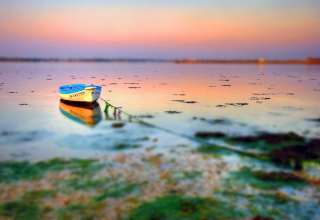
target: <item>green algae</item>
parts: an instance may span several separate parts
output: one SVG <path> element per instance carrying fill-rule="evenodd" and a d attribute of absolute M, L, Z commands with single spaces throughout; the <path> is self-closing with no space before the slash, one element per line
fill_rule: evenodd
<path fill-rule="evenodd" d="M 225 182 L 231 185 L 239 184 L 240 185 L 249 185 L 256 188 L 261 189 L 275 189 L 283 187 L 301 187 L 306 185 L 308 183 L 304 179 L 293 174 L 288 172 L 280 172 L 282 171 L 277 172 L 273 171 L 274 172 L 266 172 L 259 170 L 255 171 L 248 167 L 244 167 L 237 171 L 232 172 L 225 180 Z"/>
<path fill-rule="evenodd" d="M 33 202 L 42 200 L 42 199 L 54 197 L 57 193 L 57 191 L 51 190 L 32 190 L 34 191 L 29 191 L 25 193 L 22 197 L 23 202 L 24 201 L 28 201 Z"/>
<path fill-rule="evenodd" d="M 99 209 L 104 208 L 99 204 L 93 204 L 91 203 L 87 204 L 71 203 L 65 207 L 55 210 L 56 218 L 56 219 L 61 220 L 70 220 L 77 219 L 88 220 L 99 219 L 100 215 Z"/>
<path fill-rule="evenodd" d="M 103 210 L 105 206 L 104 200 L 108 198 L 118 198 L 127 195 L 137 189 L 138 184 L 119 182 L 107 187 L 104 183 L 105 179 L 98 179 L 86 184 L 81 184 L 74 187 L 79 191 L 90 189 L 99 190 L 102 186 L 106 189 L 100 196 L 91 197 L 88 195 L 90 199 L 86 202 L 78 203 L 72 203 L 68 204 L 64 207 L 56 208 L 45 207 L 41 200 L 54 197 L 58 191 L 48 190 L 38 190 L 26 192 L 25 194 L 16 200 L 0 205 L 0 216 L 13 218 L 18 220 L 22 219 L 24 220 L 43 219 L 47 216 L 52 216 L 56 219 L 100 219 L 103 215 Z"/>
<path fill-rule="evenodd" d="M 0 182 L 8 182 L 17 181 L 23 179 L 32 180 L 30 179 L 35 179 L 41 177 L 43 173 L 37 166 L 33 165 L 28 162 L 0 162 Z"/>
<path fill-rule="evenodd" d="M 255 171 L 254 170 L 253 175 L 260 180 L 265 181 L 269 181 L 284 184 L 288 184 L 288 182 L 291 186 L 293 184 L 298 185 L 305 184 L 306 182 L 304 179 L 292 173 L 280 171 L 274 172 L 276 171 L 269 172 L 259 171 Z"/>
<path fill-rule="evenodd" d="M 139 144 L 132 144 L 124 143 L 120 143 L 115 145 L 113 145 L 115 146 L 111 149 L 120 151 L 122 150 L 135 149 L 141 147 L 141 145 Z"/>
<path fill-rule="evenodd" d="M 203 145 L 198 148 L 197 151 L 204 154 L 209 154 L 213 156 L 218 158 L 221 157 L 225 155 L 231 155 L 235 153 L 229 150 L 224 148 L 224 147 L 213 145 Z"/>
<path fill-rule="evenodd" d="M 75 191 L 80 191 L 84 192 L 88 191 L 97 192 L 101 193 L 93 197 L 91 201 L 98 202 L 102 201 L 108 198 L 117 198 L 122 197 L 134 192 L 138 191 L 141 184 L 116 180 L 116 179 L 113 180 L 107 177 L 99 179 L 85 178 L 78 177 L 76 178 L 72 178 L 57 182 L 57 186 L 62 192 L 67 193 Z"/>
<path fill-rule="evenodd" d="M 227 219 L 239 219 L 243 218 L 243 214 L 241 210 L 237 210 L 233 207 L 226 203 L 217 201 L 210 198 L 206 198 L 194 197 L 178 195 L 169 195 L 161 197 L 155 199 L 155 200 L 143 203 L 133 210 L 126 219 L 127 220 L 178 220 L 182 219 L 187 220 L 193 220 L 214 219 L 218 220 Z"/>
<path fill-rule="evenodd" d="M 306 142 L 305 138 L 302 137 L 293 132 L 285 133 L 268 133 L 264 132 L 257 135 L 244 136 L 234 137 L 230 137 L 226 138 L 226 141 L 232 144 L 240 144 L 242 147 L 252 149 L 257 149 L 262 151 L 263 152 L 269 152 L 272 150 L 276 149 L 280 149 L 284 147 L 293 145 L 298 144 L 302 144 Z"/>
<path fill-rule="evenodd" d="M 58 219 L 68 220 L 69 219 L 100 219 L 103 215 L 102 211 L 105 207 L 104 201 L 109 198 L 119 198 L 127 195 L 134 192 L 139 188 L 139 184 L 132 183 L 126 182 L 119 182 L 110 184 L 106 184 L 110 181 L 107 179 L 99 179 L 91 181 L 87 180 L 83 183 L 76 185 L 70 186 L 77 190 L 82 190 L 80 191 L 92 189 L 103 192 L 100 195 L 94 196 L 86 203 L 73 203 L 69 204 L 65 207 L 59 209 L 55 211 Z"/>
<path fill-rule="evenodd" d="M 85 191 L 95 189 L 93 190 L 99 189 L 103 189 L 110 181 L 110 179 L 108 178 L 97 179 L 87 178 L 76 177 L 74 178 L 68 179 L 60 181 L 57 183 L 60 188 L 68 190 L 70 189 L 73 190 L 80 190 Z"/>
<path fill-rule="evenodd" d="M 252 149 L 259 150 L 264 153 L 276 149 L 280 149 L 284 147 L 299 144 L 304 144 L 307 140 L 303 137 L 297 134 L 292 132 L 284 133 L 275 133 L 261 132 L 255 135 L 241 136 L 230 136 L 224 133 L 220 132 L 213 132 L 209 131 L 203 132 L 200 131 L 195 133 L 195 138 L 206 139 L 215 139 L 222 140 L 228 143 L 233 144 L 239 145 L 239 147 L 246 149 Z M 207 148 L 205 146 L 204 150 Z"/>
<path fill-rule="evenodd" d="M 262 193 L 257 194 L 253 193 L 244 193 L 238 190 L 234 191 L 235 190 L 226 189 L 228 190 L 221 190 L 215 191 L 213 196 L 217 199 L 234 205 L 237 209 L 241 209 L 245 216 L 249 217 L 258 216 L 263 216 L 264 218 L 268 218 L 276 220 L 288 219 L 299 219 L 303 220 L 312 219 L 312 217 L 315 213 L 312 211 L 318 204 L 313 204 L 309 202 L 305 202 L 304 206 L 298 201 L 291 198 L 286 195 L 279 193 Z"/>
<path fill-rule="evenodd" d="M 242 199 L 247 199 L 250 204 L 259 201 L 266 201 L 266 203 L 258 203 L 261 205 L 265 205 L 270 204 L 268 205 L 276 204 L 274 205 L 284 204 L 290 202 L 296 202 L 298 201 L 292 199 L 286 195 L 275 192 L 270 193 L 262 192 L 258 194 L 252 193 L 245 193 L 240 190 L 237 190 L 229 188 L 230 189 L 221 189 L 215 190 L 213 195 L 214 195 L 216 199 L 224 201 L 224 200 L 230 202 L 232 205 L 232 203 L 236 203 L 237 200 Z M 258 213 L 253 213 L 256 214 L 260 214 Z"/>
<path fill-rule="evenodd" d="M 271 161 L 277 164 L 286 166 L 294 168 L 296 170 L 302 170 L 303 168 L 303 163 L 307 161 L 311 161 L 319 163 L 320 161 L 320 139 L 312 139 L 302 144 L 293 145 L 289 146 L 279 149 L 275 149 L 270 152 L 268 156 L 271 158 Z"/>
<path fill-rule="evenodd" d="M 314 138 L 310 140 L 292 132 L 286 133 L 271 133 L 263 132 L 256 135 L 240 136 L 234 136 L 234 137 L 225 135 L 223 139 L 225 142 L 236 146 L 231 148 L 212 145 L 202 145 L 197 150 L 198 152 L 211 155 L 218 158 L 227 155 L 235 154 L 241 156 L 257 159 L 257 161 L 266 161 L 282 168 L 288 168 L 296 170 L 303 170 L 305 162 L 312 161 L 320 164 L 320 151 L 318 146 L 320 146 L 320 139 Z"/>
<path fill-rule="evenodd" d="M 24 161 L 22 162 L 11 161 L 5 162 L 0 162 L 0 182 L 12 182 L 22 180 L 30 180 L 39 179 L 43 177 L 47 172 L 58 172 L 64 170 L 70 170 L 74 174 L 83 176 L 92 174 L 101 168 L 102 168 L 102 164 L 99 164 L 96 160 L 74 159 L 69 160 L 59 159 L 51 159 L 51 160 L 34 163 Z"/>
<path fill-rule="evenodd" d="M 172 171 L 168 178 L 168 181 L 171 183 L 176 183 L 180 181 L 190 180 L 194 181 L 196 179 L 201 177 L 202 176 L 202 172 L 197 170 L 194 170 L 190 171 Z"/>
<path fill-rule="evenodd" d="M 303 137 L 297 134 L 292 132 L 284 133 L 275 133 L 261 132 L 255 135 L 239 136 L 231 136 L 221 132 L 197 132 L 195 135 L 196 138 L 205 139 L 214 139 L 223 141 L 232 145 L 236 145 L 240 148 L 244 150 L 243 154 L 247 150 L 255 150 L 263 156 L 264 154 L 269 153 L 273 150 L 299 144 L 304 144 L 308 141 Z M 220 146 L 210 146 L 212 145 L 206 146 L 206 145 L 200 147 L 199 151 L 205 153 L 214 153 L 218 152 L 218 154 L 223 153 L 230 154 L 233 150 L 235 154 L 236 153 L 242 153 L 234 149 L 228 149 L 224 147 Z M 247 155 L 250 156 L 250 154 Z"/>
<path fill-rule="evenodd" d="M 11 201 L 0 205 L 0 216 L 14 218 L 12 219 L 19 220 L 36 220 L 41 219 L 41 210 L 37 204 L 33 202 L 30 202 L 22 200 L 19 200 L 15 201 Z"/>
<path fill-rule="evenodd" d="M 120 183 L 115 183 L 110 186 L 107 187 L 103 192 L 103 193 L 95 197 L 94 196 L 94 201 L 100 202 L 108 198 L 117 198 L 125 196 L 139 189 L 139 184 L 135 183 L 125 182 L 118 182 Z"/>
<path fill-rule="evenodd" d="M 8 217 L 19 220 L 32 220 L 43 219 L 43 216 L 46 211 L 40 204 L 43 199 L 50 198 L 55 196 L 57 192 L 53 190 L 32 190 L 34 191 L 29 191 L 27 192 L 21 197 L 15 200 L 4 203 L 0 205 L 0 216 Z"/>
<path fill-rule="evenodd" d="M 104 165 L 96 160 L 92 159 L 73 159 L 69 160 L 57 159 L 53 159 L 53 162 L 52 160 L 48 161 L 48 163 L 44 162 L 40 162 L 39 164 L 44 163 L 42 166 L 48 170 L 51 171 L 55 171 L 68 170 L 72 171 L 72 174 L 77 175 L 82 177 L 85 176 L 91 176 L 93 175 L 102 168 L 103 168 Z"/>
<path fill-rule="evenodd" d="M 205 139 L 215 138 L 216 139 L 222 139 L 226 137 L 226 134 L 221 132 L 204 131 L 199 131 L 194 134 L 194 135 L 196 138 Z"/>

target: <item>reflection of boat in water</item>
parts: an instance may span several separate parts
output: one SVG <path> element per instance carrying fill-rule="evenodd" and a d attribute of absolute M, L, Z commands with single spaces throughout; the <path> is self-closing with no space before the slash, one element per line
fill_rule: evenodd
<path fill-rule="evenodd" d="M 61 99 L 69 101 L 90 103 L 94 102 L 99 98 L 101 91 L 101 86 L 92 85 L 80 84 L 70 84 L 68 85 L 64 85 L 59 88 L 59 94 Z"/>
<path fill-rule="evenodd" d="M 102 118 L 102 116 L 99 104 L 97 102 L 90 104 L 84 105 L 80 103 L 61 100 L 59 106 L 61 113 L 70 119 L 89 126 L 93 126 L 99 122 Z"/>

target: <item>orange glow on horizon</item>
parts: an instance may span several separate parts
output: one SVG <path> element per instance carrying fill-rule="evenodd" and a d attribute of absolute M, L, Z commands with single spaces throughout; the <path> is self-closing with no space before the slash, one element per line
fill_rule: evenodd
<path fill-rule="evenodd" d="M 316 29 L 316 22 L 313 18 L 306 15 L 300 16 L 302 14 L 286 16 L 275 12 L 272 16 L 263 14 L 257 17 L 250 15 L 231 13 L 227 17 L 222 15 L 211 13 L 209 10 L 201 13 L 199 11 L 185 10 L 180 11 L 165 9 L 152 9 L 148 10 L 138 9 L 105 9 L 95 8 L 90 10 L 77 8 L 79 9 L 66 9 L 59 11 L 51 11 L 29 16 L 22 15 L 15 17 L 13 22 L 0 22 L 0 28 L 2 31 L 2 37 L 11 37 L 18 36 L 25 39 L 59 42 L 62 43 L 77 43 L 95 45 L 172 45 L 179 46 L 190 45 L 220 47 L 224 47 L 233 43 L 235 48 L 239 45 L 255 46 L 260 44 L 273 45 L 280 45 L 283 47 L 293 44 L 301 44 L 317 40 L 320 36 L 320 31 Z"/>

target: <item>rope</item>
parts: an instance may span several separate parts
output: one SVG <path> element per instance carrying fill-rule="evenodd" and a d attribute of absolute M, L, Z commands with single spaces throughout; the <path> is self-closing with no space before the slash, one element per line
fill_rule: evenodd
<path fill-rule="evenodd" d="M 189 140 L 196 143 L 204 145 L 211 145 L 215 144 L 215 147 L 228 150 L 245 156 L 263 159 L 264 155 L 260 153 L 253 151 L 246 151 L 230 145 L 222 141 L 217 141 L 214 143 L 210 143 L 204 140 L 199 139 L 189 135 L 184 134 L 165 128 L 159 126 L 145 121 L 127 112 L 122 110 L 122 107 L 112 105 L 110 102 L 102 98 L 100 98 L 101 100 L 105 102 L 105 107 L 104 112 L 108 115 L 110 107 L 114 109 L 114 118 L 117 119 L 122 120 L 121 118 L 121 114 L 127 115 L 129 123 L 130 122 L 135 122 L 141 125 L 160 130 L 170 134 L 178 136 Z"/>

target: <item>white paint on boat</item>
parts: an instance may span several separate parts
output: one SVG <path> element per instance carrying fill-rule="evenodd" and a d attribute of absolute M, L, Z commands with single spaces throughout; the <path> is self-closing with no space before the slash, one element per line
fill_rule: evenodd
<path fill-rule="evenodd" d="M 68 88 L 68 87 L 72 88 L 73 85 L 71 84 L 72 85 L 67 85 L 60 87 L 59 95 L 62 100 L 78 102 L 95 102 L 100 96 L 101 91 L 101 87 L 100 86 L 90 85 L 81 85 L 84 87 L 81 90 L 73 92 L 71 88 L 70 90 L 70 94 L 68 91 L 63 91 L 64 88 Z M 79 86 L 78 84 L 74 84 L 75 86 Z"/>

